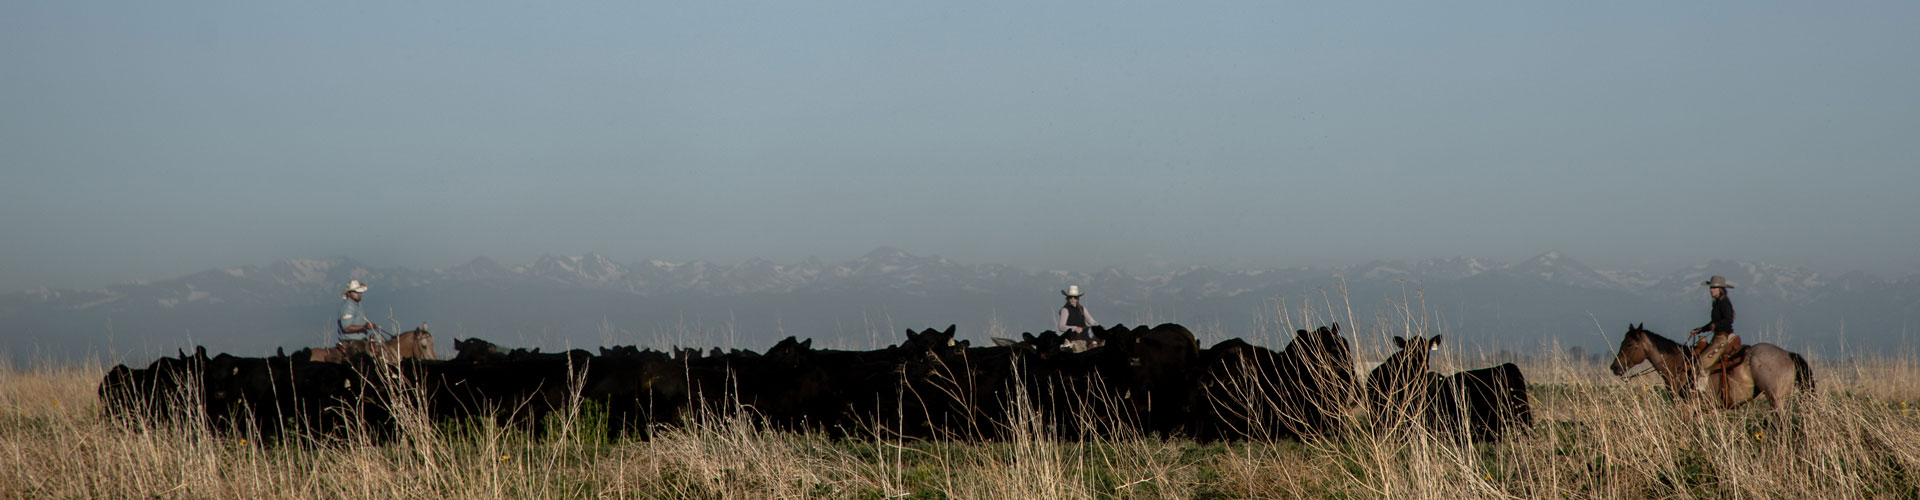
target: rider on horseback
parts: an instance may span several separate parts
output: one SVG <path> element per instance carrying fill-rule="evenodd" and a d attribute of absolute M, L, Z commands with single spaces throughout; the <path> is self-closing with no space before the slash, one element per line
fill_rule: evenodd
<path fill-rule="evenodd" d="M 1699 353 L 1693 366 L 1693 389 L 1696 394 L 1706 394 L 1710 371 L 1727 349 L 1729 344 L 1738 341 L 1733 328 L 1736 313 L 1727 295 L 1727 290 L 1733 288 L 1723 276 L 1715 275 L 1700 284 L 1709 288 L 1709 294 L 1712 299 L 1710 323 L 1690 331 L 1690 335 L 1697 335 L 1703 332 L 1711 332 L 1712 336 L 1705 349 Z"/>
<path fill-rule="evenodd" d="M 1082 351 L 1099 345 L 1099 340 L 1092 337 L 1087 328 L 1100 325 L 1081 303 L 1080 298 L 1083 294 L 1076 284 L 1061 292 L 1066 298 L 1066 302 L 1056 316 L 1056 329 L 1068 339 L 1067 346 L 1075 351 Z"/>
<path fill-rule="evenodd" d="M 342 296 L 344 301 L 336 320 L 337 343 L 343 354 L 349 355 L 368 351 L 369 346 L 369 335 L 380 330 L 364 313 L 361 306 L 362 294 L 368 290 L 368 286 L 357 280 L 350 280 Z"/>

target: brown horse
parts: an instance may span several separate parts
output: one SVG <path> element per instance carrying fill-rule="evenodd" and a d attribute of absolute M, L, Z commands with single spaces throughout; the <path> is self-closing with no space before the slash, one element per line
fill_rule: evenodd
<path fill-rule="evenodd" d="M 1775 413 L 1783 413 L 1786 400 L 1794 390 L 1813 391 L 1814 383 L 1810 369 L 1803 357 L 1767 343 L 1758 343 L 1745 348 L 1743 360 L 1726 368 L 1724 377 L 1717 374 L 1709 377 L 1709 394 L 1714 403 L 1727 408 L 1737 407 L 1762 394 L 1766 394 Z M 1691 372 L 1689 368 L 1689 351 L 1683 346 L 1653 332 L 1644 329 L 1644 325 L 1630 325 L 1611 366 L 1612 373 L 1620 375 L 1644 362 L 1650 363 L 1662 377 L 1672 393 L 1683 398 L 1691 398 Z"/>
<path fill-rule="evenodd" d="M 402 359 L 436 359 L 434 340 L 423 324 L 421 327 L 398 335 L 387 341 L 365 341 L 363 349 L 353 349 L 345 345 L 311 349 L 311 361 L 317 362 L 344 363 L 354 354 L 363 353 L 388 362 L 397 362 Z"/>

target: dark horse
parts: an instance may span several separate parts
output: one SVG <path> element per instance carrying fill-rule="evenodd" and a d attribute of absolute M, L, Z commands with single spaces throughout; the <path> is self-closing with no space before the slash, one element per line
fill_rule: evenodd
<path fill-rule="evenodd" d="M 344 363 L 355 353 L 364 353 L 389 362 L 397 362 L 402 359 L 436 359 L 434 340 L 423 324 L 421 327 L 398 335 L 386 341 L 365 341 L 366 348 L 358 350 L 351 350 L 338 346 L 311 349 L 311 362 Z"/>
<path fill-rule="evenodd" d="M 1735 364 L 1726 368 L 1724 377 L 1717 375 L 1709 377 L 1709 390 L 1715 403 L 1731 408 L 1741 405 L 1764 393 L 1768 397 L 1775 412 L 1782 413 L 1787 398 L 1794 390 L 1813 391 L 1814 382 L 1809 366 L 1801 356 L 1768 343 L 1759 343 L 1745 347 L 1742 352 L 1729 352 L 1724 356 L 1730 359 L 1742 356 Z M 1692 398 L 1688 348 L 1646 329 L 1643 325 L 1631 325 L 1610 368 L 1615 375 L 1624 375 L 1627 370 L 1644 362 L 1651 363 L 1655 371 L 1659 372 L 1672 393 L 1684 398 Z"/>

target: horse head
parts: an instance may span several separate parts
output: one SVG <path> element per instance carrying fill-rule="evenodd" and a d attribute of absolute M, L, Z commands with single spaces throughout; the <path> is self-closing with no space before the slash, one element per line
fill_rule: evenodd
<path fill-rule="evenodd" d="M 1627 370 L 1647 360 L 1649 346 L 1647 340 L 1648 331 L 1644 329 L 1644 323 L 1638 325 L 1630 324 L 1628 329 L 1616 351 L 1616 357 L 1610 365 L 1610 370 L 1617 376 L 1623 376 Z"/>

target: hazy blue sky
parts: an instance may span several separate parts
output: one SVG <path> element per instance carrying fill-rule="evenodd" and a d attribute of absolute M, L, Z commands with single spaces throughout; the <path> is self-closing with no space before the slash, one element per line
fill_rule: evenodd
<path fill-rule="evenodd" d="M 0 1 L 0 264 L 0 291 L 168 278 L 215 267 L 344 256 L 381 266 L 444 267 L 484 254 L 511 265 L 545 254 L 597 252 L 619 260 L 849 259 L 882 244 L 969 261 L 1068 269 L 1164 264 L 1257 267 L 1460 256 L 1515 260 L 1553 249 L 1600 267 L 1671 267 L 1720 257 L 1904 275 L 1920 267 L 1920 2 L 1423 3 L 1393 6 L 1194 3 L 654 2 L 98 2 Z"/>

